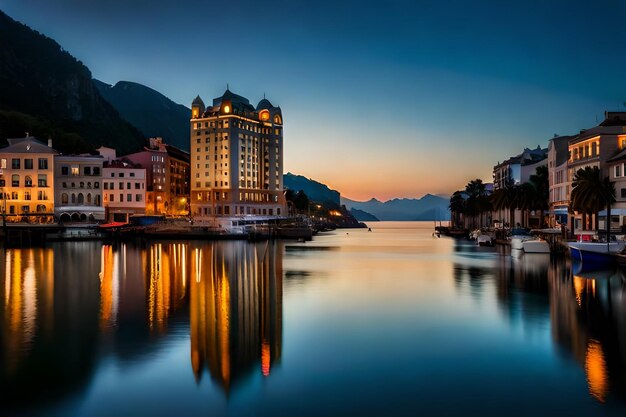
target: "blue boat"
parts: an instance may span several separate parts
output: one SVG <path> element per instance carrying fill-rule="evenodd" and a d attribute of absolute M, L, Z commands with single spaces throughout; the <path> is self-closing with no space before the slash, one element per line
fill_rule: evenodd
<path fill-rule="evenodd" d="M 577 260 L 588 265 L 605 266 L 614 264 L 615 260 L 614 254 L 621 252 L 624 249 L 626 242 L 613 242 L 609 243 L 593 242 L 569 242 L 568 245 L 572 259 Z"/>

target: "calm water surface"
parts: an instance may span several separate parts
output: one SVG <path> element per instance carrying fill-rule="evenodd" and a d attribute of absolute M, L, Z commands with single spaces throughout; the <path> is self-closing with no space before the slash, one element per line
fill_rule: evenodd
<path fill-rule="evenodd" d="M 579 271 L 577 265 L 542 255 L 503 254 L 493 249 L 477 248 L 469 242 L 432 238 L 432 223 L 372 223 L 373 230 L 336 231 L 306 243 L 193 242 L 104 245 L 98 242 L 59 243 L 43 249 L 7 249 L 0 253 L 0 414 L 53 415 L 376 415 L 626 415 L 626 281 L 620 271 Z"/>

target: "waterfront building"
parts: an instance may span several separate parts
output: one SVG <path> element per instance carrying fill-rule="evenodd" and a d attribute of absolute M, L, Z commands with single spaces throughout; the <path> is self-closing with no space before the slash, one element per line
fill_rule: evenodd
<path fill-rule="evenodd" d="M 146 169 L 125 158 L 115 159 L 105 162 L 103 168 L 103 184 L 104 202 L 107 221 L 128 222 L 131 215 L 141 215 L 146 214 Z"/>
<path fill-rule="evenodd" d="M 577 135 L 571 138 L 568 143 L 569 158 L 568 165 L 568 182 L 573 180 L 575 172 L 586 167 L 598 167 L 603 177 L 609 175 L 609 166 L 615 166 L 618 160 L 612 160 L 621 151 L 626 148 L 626 112 L 605 112 L 605 119 L 597 126 L 589 129 L 583 130 Z M 569 227 L 574 233 L 584 230 L 593 230 L 595 226 L 595 214 L 590 215 L 574 212 L 569 221 Z M 621 207 L 616 207 L 614 214 L 622 216 L 626 214 Z M 570 189 L 570 201 L 571 199 L 571 187 Z"/>
<path fill-rule="evenodd" d="M 175 215 L 189 215 L 190 178 L 190 153 L 170 145 L 165 144 L 165 148 L 167 153 L 167 165 L 169 168 L 169 207 L 168 214 Z"/>
<path fill-rule="evenodd" d="M 548 149 L 538 146 L 534 149 L 525 148 L 522 153 L 509 158 L 493 167 L 493 190 L 496 191 L 523 184 L 529 181 L 531 175 L 535 174 L 538 167 L 547 165 Z M 504 221 L 506 218 L 511 227 L 525 224 L 523 212 L 518 209 L 513 210 L 505 209 L 493 213 L 494 219 Z M 532 213 L 528 218 L 528 224 L 535 226 L 541 225 L 540 213 Z"/>
<path fill-rule="evenodd" d="M 614 157 L 607 159 L 607 168 L 610 181 L 614 183 L 616 202 L 611 207 L 611 230 L 622 233 L 626 232 L 626 174 L 624 170 L 626 167 L 626 147 L 622 146 L 622 148 Z M 606 218 L 607 214 L 606 210 L 603 210 L 599 213 L 600 219 Z M 605 229 L 605 224 L 603 221 L 599 229 Z"/>
<path fill-rule="evenodd" d="M 103 221 L 105 217 L 101 191 L 103 159 L 100 155 L 56 155 L 54 167 L 54 190 L 55 202 L 54 213 L 59 222 L 87 222 Z"/>
<path fill-rule="evenodd" d="M 223 95 L 213 100 L 212 106 L 206 107 L 199 96 L 192 102 L 192 117 L 190 123 L 191 167 L 191 214 L 198 222 L 210 222 L 219 217 L 274 217 L 286 215 L 286 203 L 283 191 L 283 119 L 280 107 L 275 107 L 265 98 L 259 102 L 256 108 L 251 105 L 248 99 L 233 93 L 227 89 Z"/>
<path fill-rule="evenodd" d="M 509 186 L 519 185 L 528 181 L 531 175 L 535 173 L 537 167 L 547 164 L 546 163 L 548 149 L 543 149 L 539 146 L 535 149 L 524 148 L 523 152 L 504 161 L 498 164 L 493 167 L 493 185 L 494 191 L 505 188 Z"/>
<path fill-rule="evenodd" d="M 52 148 L 52 140 L 48 140 L 48 146 L 34 137 L 27 134 L 25 138 L 13 138 L 7 139 L 8 145 L 0 150 L 0 192 L 3 201 L 1 209 L 7 222 L 52 222 L 54 213 L 54 155 L 59 153 Z"/>
<path fill-rule="evenodd" d="M 568 144 L 572 136 L 557 136 L 549 141 L 548 150 L 548 166 L 549 188 L 549 227 L 555 227 L 568 224 L 568 213 L 570 197 L 571 180 L 568 175 L 568 161 L 569 157 Z"/>
<path fill-rule="evenodd" d="M 169 174 L 168 153 L 165 145 L 161 137 L 149 138 L 149 144 L 141 151 L 131 154 L 125 156 L 125 158 L 134 163 L 139 164 L 146 169 L 145 188 L 146 186 L 146 214 L 150 215 L 157 214 L 167 214 L 169 209 L 169 192 L 170 188 L 169 181 L 170 176 Z"/>

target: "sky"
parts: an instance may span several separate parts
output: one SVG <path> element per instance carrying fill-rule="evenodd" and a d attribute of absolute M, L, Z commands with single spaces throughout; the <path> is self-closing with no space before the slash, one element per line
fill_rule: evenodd
<path fill-rule="evenodd" d="M 189 107 L 198 93 L 207 103 L 224 92 L 226 85 L 255 104 L 265 96 L 282 109 L 284 118 L 284 170 L 321 181 L 354 200 L 405 198 L 418 198 L 427 193 L 448 195 L 476 177 L 490 183 L 493 165 L 528 148 L 545 147 L 554 134 L 570 135 L 601 121 L 606 110 L 626 110 L 626 54 L 622 53 L 626 31 L 626 2 L 616 1 L 403 1 L 250 1 L 106 0 L 0 0 L 0 9 L 13 18 L 50 37 L 91 69 L 94 78 L 112 84 L 122 80 L 142 83 Z"/>

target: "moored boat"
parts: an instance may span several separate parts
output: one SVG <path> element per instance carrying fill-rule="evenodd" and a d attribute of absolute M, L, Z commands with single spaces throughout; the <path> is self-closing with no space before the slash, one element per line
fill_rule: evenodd
<path fill-rule="evenodd" d="M 615 255 L 623 250 L 626 245 L 626 242 L 620 241 L 607 243 L 597 242 L 569 242 L 568 244 L 572 258 L 587 263 L 612 263 L 615 259 Z"/>
<path fill-rule="evenodd" d="M 550 247 L 547 241 L 540 239 L 528 239 L 521 242 L 525 253 L 550 253 Z"/>

